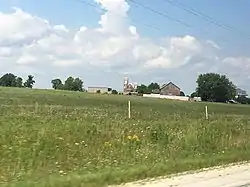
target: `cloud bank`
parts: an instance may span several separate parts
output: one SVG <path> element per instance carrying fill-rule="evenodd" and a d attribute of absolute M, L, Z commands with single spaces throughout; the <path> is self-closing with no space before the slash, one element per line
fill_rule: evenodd
<path fill-rule="evenodd" d="M 120 82 L 122 87 L 122 77 L 125 73 L 130 75 L 137 79 L 144 81 L 159 80 L 162 82 L 172 80 L 184 85 L 189 81 L 191 86 L 195 87 L 195 80 L 197 73 L 209 71 L 227 73 L 243 86 L 248 79 L 250 67 L 250 57 L 242 57 L 220 56 L 220 48 L 214 41 L 206 40 L 199 40 L 193 36 L 188 35 L 180 36 L 167 36 L 156 40 L 148 37 L 143 37 L 137 31 L 136 27 L 131 25 L 128 20 L 128 12 L 131 6 L 124 0 L 95 0 L 95 3 L 107 11 L 100 18 L 99 27 L 95 28 L 90 28 L 83 26 L 75 30 L 69 28 L 65 25 L 52 25 L 49 21 L 24 11 L 16 7 L 9 13 L 0 12 L 0 28 L 5 28 L 0 30 L 0 65 L 1 73 L 12 72 L 22 75 L 29 73 L 34 74 L 37 78 L 37 85 L 44 87 L 50 87 L 50 80 L 56 76 L 65 77 L 74 73 L 74 76 L 84 76 L 84 82 L 88 81 L 92 84 L 116 84 L 115 87 L 119 87 Z M 100 76 L 106 74 L 109 76 L 102 76 L 100 81 Z M 119 81 L 114 81 L 118 76 Z"/>

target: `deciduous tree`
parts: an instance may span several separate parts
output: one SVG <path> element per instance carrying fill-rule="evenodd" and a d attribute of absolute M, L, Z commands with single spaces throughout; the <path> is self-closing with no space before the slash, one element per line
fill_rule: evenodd
<path fill-rule="evenodd" d="M 180 96 L 185 96 L 185 94 L 182 90 L 180 93 Z"/>
<path fill-rule="evenodd" d="M 151 93 L 147 86 L 143 84 L 137 87 L 137 92 L 140 94 L 146 94 Z"/>
<path fill-rule="evenodd" d="M 52 83 L 52 87 L 56 90 L 59 89 L 57 90 L 62 90 L 64 85 L 63 84 L 61 80 L 62 79 L 54 79 L 50 82 Z"/>
<path fill-rule="evenodd" d="M 197 83 L 198 84 L 197 87 L 196 91 L 198 95 L 199 96 L 200 96 L 203 101 L 204 101 L 225 102 L 231 99 L 234 99 L 236 94 L 236 86 L 224 75 L 222 75 L 214 73 L 205 73 L 207 74 L 202 74 L 198 76 Z"/>
<path fill-rule="evenodd" d="M 117 94 L 119 93 L 115 90 L 112 90 L 112 94 Z"/>
<path fill-rule="evenodd" d="M 238 102 L 242 104 L 248 104 L 248 98 L 245 96 L 238 96 L 236 100 Z"/>
<path fill-rule="evenodd" d="M 191 98 L 198 97 L 198 96 L 197 92 L 193 92 L 190 96 Z"/>
<path fill-rule="evenodd" d="M 83 91 L 83 82 L 80 78 L 76 78 L 76 80 L 75 78 L 73 82 L 73 86 L 72 90 L 75 91 Z"/>
<path fill-rule="evenodd" d="M 25 81 L 24 86 L 24 87 L 29 88 L 33 88 L 33 86 L 35 83 L 34 76 L 30 75 L 28 75 L 28 79 Z"/>
<path fill-rule="evenodd" d="M 16 87 L 23 87 L 23 79 L 21 77 L 17 77 L 16 80 Z"/>
<path fill-rule="evenodd" d="M 157 83 L 152 83 L 148 85 L 148 92 L 152 93 L 155 92 L 159 91 L 160 89 L 160 85 Z"/>
<path fill-rule="evenodd" d="M 83 86 L 83 81 L 79 78 L 74 78 L 71 76 L 69 77 L 65 80 L 64 85 L 60 79 L 54 79 L 51 81 L 52 85 L 53 88 L 56 89 L 62 90 L 77 91 L 84 91 Z"/>
<path fill-rule="evenodd" d="M 73 91 L 74 85 L 74 78 L 70 76 L 70 77 L 67 78 L 64 85 L 64 89 L 67 90 Z"/>
<path fill-rule="evenodd" d="M 3 75 L 0 79 L 0 86 L 9 87 L 16 87 L 16 76 L 13 74 L 11 73 L 7 73 Z"/>

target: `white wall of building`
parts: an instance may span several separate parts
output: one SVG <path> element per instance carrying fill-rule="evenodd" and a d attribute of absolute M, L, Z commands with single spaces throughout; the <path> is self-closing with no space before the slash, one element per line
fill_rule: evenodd
<path fill-rule="evenodd" d="M 171 96 L 167 95 L 153 94 L 143 94 L 143 97 L 158 98 L 165 99 L 178 100 L 185 101 L 189 101 L 189 97 L 181 96 Z"/>
<path fill-rule="evenodd" d="M 89 87 L 88 90 L 89 93 L 96 93 L 99 89 L 100 91 L 100 93 L 108 93 L 108 87 Z"/>
<path fill-rule="evenodd" d="M 166 99 L 177 100 L 184 101 L 188 101 L 190 100 L 189 97 L 183 96 L 172 96 L 168 95 L 152 94 L 143 94 L 143 97 L 156 98 Z M 201 98 L 199 97 L 195 97 L 191 100 L 196 101 L 200 102 L 201 100 Z"/>

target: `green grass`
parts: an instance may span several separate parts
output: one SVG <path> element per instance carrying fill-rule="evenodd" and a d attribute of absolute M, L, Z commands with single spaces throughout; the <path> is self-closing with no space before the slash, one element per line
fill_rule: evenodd
<path fill-rule="evenodd" d="M 218 104 L 208 103 L 209 120 L 205 120 L 204 112 L 206 103 L 194 103 L 162 100 L 128 96 L 119 96 L 91 94 L 72 92 L 7 88 L 0 88 L 0 186 L 27 187 L 99 187 L 133 181 L 150 177 L 162 176 L 173 173 L 234 162 L 248 160 L 250 159 L 250 107 L 243 105 Z M 131 100 L 132 118 L 127 118 L 127 100 Z"/>

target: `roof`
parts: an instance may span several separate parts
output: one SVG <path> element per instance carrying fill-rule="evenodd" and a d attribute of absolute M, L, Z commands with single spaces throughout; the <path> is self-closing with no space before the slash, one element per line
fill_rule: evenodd
<path fill-rule="evenodd" d="M 178 88 L 179 89 L 181 88 L 179 87 L 173 83 L 171 82 L 167 83 L 169 84 L 163 84 L 161 88 L 162 89 L 171 84 Z"/>

